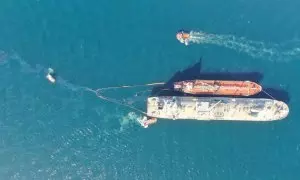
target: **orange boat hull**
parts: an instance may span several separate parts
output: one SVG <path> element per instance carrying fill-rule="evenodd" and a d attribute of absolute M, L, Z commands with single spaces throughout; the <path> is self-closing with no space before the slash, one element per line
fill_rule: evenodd
<path fill-rule="evenodd" d="M 174 90 L 179 91 L 190 94 L 196 94 L 194 95 L 201 94 L 222 95 L 244 96 L 248 96 L 257 94 L 257 93 L 261 92 L 262 88 L 261 86 L 256 83 L 249 81 L 231 81 L 211 80 L 188 80 L 186 81 L 175 82 L 174 85 Z"/>
<path fill-rule="evenodd" d="M 190 37 L 190 36 L 189 32 L 181 31 L 176 34 L 176 38 L 181 42 L 185 42 L 184 41 L 189 39 Z"/>

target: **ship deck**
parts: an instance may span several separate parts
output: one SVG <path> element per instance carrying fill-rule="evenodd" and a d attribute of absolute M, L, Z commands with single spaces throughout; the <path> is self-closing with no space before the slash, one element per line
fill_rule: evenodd
<path fill-rule="evenodd" d="M 207 120 L 229 120 L 262 121 L 269 121 L 282 119 L 286 117 L 289 111 L 288 106 L 284 103 L 279 101 L 267 99 L 238 98 L 217 98 L 212 97 L 208 98 L 202 97 L 198 98 L 194 97 L 149 97 L 147 104 L 147 112 L 148 116 L 159 118 L 174 119 L 184 119 Z"/>
<path fill-rule="evenodd" d="M 226 95 L 247 96 L 253 95 L 258 93 L 262 90 L 261 86 L 253 82 L 249 81 L 231 81 L 211 80 L 186 80 L 188 81 L 183 81 L 175 82 L 174 85 L 174 89 L 180 91 L 182 91 L 186 93 L 195 94 L 209 94 Z"/>

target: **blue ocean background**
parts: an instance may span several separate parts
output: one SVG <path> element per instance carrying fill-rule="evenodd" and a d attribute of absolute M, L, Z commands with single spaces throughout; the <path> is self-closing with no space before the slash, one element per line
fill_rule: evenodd
<path fill-rule="evenodd" d="M 294 0 L 282 1 L 278 0 L 252 1 L 236 0 L 224 1 L 210 0 L 164 1 L 154 0 L 150 1 L 78 0 L 69 1 L 49 0 L 5 0 L 0 2 L 0 105 L 0 179 L 139 179 L 174 179 L 271 180 L 300 180 L 300 128 L 299 114 L 300 86 L 298 80 L 300 76 L 300 57 L 297 52 L 288 54 L 286 59 L 251 56 L 245 52 L 208 43 L 185 46 L 176 40 L 175 35 L 179 28 L 222 35 L 230 35 L 268 44 L 285 44 L 284 48 L 279 48 L 277 52 L 282 53 L 299 47 L 300 23 L 300 1 Z M 101 100 L 93 93 L 86 91 L 81 87 L 97 88 L 117 85 L 140 84 L 167 81 L 177 73 L 197 64 L 201 58 L 201 72 L 260 72 L 263 76 L 260 82 L 264 87 L 277 89 L 288 94 L 283 100 L 287 101 L 291 112 L 285 120 L 267 123 L 176 121 L 162 120 L 147 129 L 141 128 L 135 121 L 140 114 L 127 108 Z M 134 93 L 145 89 L 112 90 L 106 94 L 112 97 L 132 102 L 140 109 L 146 110 L 146 94 L 135 97 Z M 47 67 L 52 67 L 58 74 L 58 84 L 52 85 L 45 78 Z"/>

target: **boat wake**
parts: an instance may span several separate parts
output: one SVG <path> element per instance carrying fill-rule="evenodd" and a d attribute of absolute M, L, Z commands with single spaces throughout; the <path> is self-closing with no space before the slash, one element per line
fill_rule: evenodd
<path fill-rule="evenodd" d="M 0 50 L 0 66 L 3 70 L 1 71 L 2 75 L 1 77 L 5 79 L 5 77 L 13 73 L 17 73 L 16 76 L 22 76 L 22 79 L 28 79 L 24 82 L 30 83 L 28 82 L 39 81 L 42 79 L 46 81 L 46 75 L 49 69 L 41 65 L 37 65 L 33 66 L 28 63 L 20 57 L 15 53 L 7 53 Z M 73 102 L 79 103 L 82 101 L 82 97 L 83 93 L 90 93 L 95 94 L 97 98 L 106 97 L 101 94 L 105 92 L 95 90 L 89 87 L 77 85 L 70 82 L 66 80 L 62 77 L 58 75 L 56 78 L 55 86 L 58 86 L 74 93 L 77 101 L 74 101 L 74 99 L 70 99 L 68 100 L 63 98 L 62 101 L 69 101 L 67 102 L 63 102 L 68 104 Z M 140 116 L 132 112 L 124 116 L 124 111 L 114 113 L 114 119 L 119 119 L 120 125 L 120 131 L 122 131 L 128 127 L 131 127 L 132 122 L 138 122 Z M 122 105 L 131 106 L 136 103 L 144 101 L 146 96 L 145 91 L 141 91 L 130 97 L 114 99 L 110 98 L 110 100 L 116 101 Z M 42 87 L 43 91 L 49 91 L 43 88 Z M 102 116 L 104 113 L 99 114 Z M 74 95 L 71 96 L 74 98 Z M 17 74 L 22 73 L 19 75 Z"/>
<path fill-rule="evenodd" d="M 256 41 L 249 40 L 243 37 L 237 37 L 233 35 L 227 35 L 213 34 L 200 31 L 199 32 L 191 31 L 189 39 L 189 44 L 195 43 L 196 44 L 212 44 L 232 49 L 236 51 L 242 52 L 247 54 L 255 58 L 259 58 L 266 59 L 273 61 L 288 61 L 300 57 L 300 41 L 293 41 L 288 43 L 280 44 L 273 44 Z"/>
<path fill-rule="evenodd" d="M 10 63 L 11 61 L 16 62 L 19 66 L 21 72 L 27 74 L 35 75 L 36 77 L 40 77 L 42 76 L 46 78 L 46 75 L 49 70 L 41 65 L 40 64 L 36 64 L 35 67 L 31 65 L 24 60 L 20 57 L 19 57 L 17 53 L 13 52 L 11 53 L 7 53 L 3 51 L 0 50 L 0 65 L 3 66 L 7 66 L 8 68 L 12 65 Z M 73 84 L 69 82 L 60 76 L 57 76 L 57 80 L 56 84 L 69 90 L 74 91 L 78 91 L 83 90 L 86 88 L 85 87 Z"/>
<path fill-rule="evenodd" d="M 121 127 L 120 128 L 120 132 L 124 131 L 127 128 L 132 127 L 130 126 L 137 124 L 135 125 L 139 125 L 138 121 L 142 119 L 142 116 L 138 114 L 137 114 L 134 112 L 130 112 L 125 116 L 124 116 L 120 119 L 120 123 Z"/>

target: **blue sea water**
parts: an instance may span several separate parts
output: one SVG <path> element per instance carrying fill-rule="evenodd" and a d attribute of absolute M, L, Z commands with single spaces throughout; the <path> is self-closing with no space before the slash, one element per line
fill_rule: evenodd
<path fill-rule="evenodd" d="M 300 151 L 299 114 L 300 86 L 298 82 L 300 63 L 300 57 L 298 52 L 300 29 L 300 0 L 283 0 L 247 1 L 242 0 L 220 1 L 214 0 L 162 1 L 154 0 L 150 1 L 78 0 L 69 1 L 49 0 L 5 0 L 0 2 L 0 92 L 0 179 L 167 179 L 182 179 L 283 180 L 296 180 L 300 178 Z M 201 72 L 258 72 L 264 75 L 260 83 L 265 87 L 278 89 L 288 95 L 290 112 L 289 116 L 281 121 L 265 123 L 174 121 L 161 120 L 150 128 L 142 129 L 135 121 L 140 114 L 122 106 L 103 101 L 81 87 L 97 88 L 110 86 L 167 81 L 177 72 L 195 65 L 202 56 Z M 275 44 L 285 44 L 284 48 L 278 48 L 278 53 L 290 52 L 284 59 L 262 56 L 252 56 L 237 48 L 226 48 L 226 40 L 220 40 L 219 45 L 210 43 L 185 46 L 176 40 L 175 33 L 182 28 L 210 33 L 222 36 L 229 35 L 246 38 L 243 42 L 254 41 L 276 47 Z M 145 95 L 134 97 L 134 92 L 142 89 L 133 90 L 114 90 L 106 93 L 113 97 L 133 102 L 141 109 L 145 110 Z M 59 76 L 57 85 L 51 85 L 45 78 L 47 67 L 53 67 Z"/>

